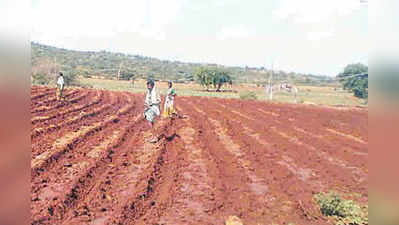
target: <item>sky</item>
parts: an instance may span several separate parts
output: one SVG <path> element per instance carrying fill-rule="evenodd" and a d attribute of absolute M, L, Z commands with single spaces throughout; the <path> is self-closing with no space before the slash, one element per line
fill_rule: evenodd
<path fill-rule="evenodd" d="M 289 72 L 307 73 L 334 76 L 343 70 L 346 64 L 361 62 L 368 65 L 368 4 L 361 3 L 359 0 L 250 0 L 114 0 L 32 0 L 31 5 L 31 41 L 74 50 L 103 50 L 148 56 L 157 58 L 187 62 L 214 63 L 230 66 L 266 67 Z"/>

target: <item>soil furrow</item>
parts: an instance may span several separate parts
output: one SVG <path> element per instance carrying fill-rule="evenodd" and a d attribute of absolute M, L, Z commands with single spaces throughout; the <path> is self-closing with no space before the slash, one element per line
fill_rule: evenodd
<path fill-rule="evenodd" d="M 34 116 L 38 118 L 43 117 L 47 117 L 44 115 L 48 115 L 54 111 L 58 111 L 66 107 L 68 107 L 72 104 L 77 103 L 83 100 L 89 99 L 91 98 L 91 94 L 95 92 L 93 91 L 86 91 L 77 96 L 60 102 L 58 101 L 54 102 L 54 104 L 45 105 L 37 108 L 31 112 Z M 30 120 L 33 124 L 34 122 L 34 118 Z"/>
<path fill-rule="evenodd" d="M 83 120 L 84 119 L 88 117 L 92 117 L 100 115 L 100 114 L 113 106 L 110 104 L 105 104 L 92 110 L 88 112 L 81 112 L 77 115 L 63 122 L 54 124 L 47 125 L 44 129 L 43 127 L 34 128 L 32 132 L 31 133 L 31 139 L 38 137 L 40 135 L 46 134 L 49 132 L 51 132 L 70 125 Z"/>
<path fill-rule="evenodd" d="M 38 101 L 31 101 L 31 112 L 32 114 L 39 113 L 48 109 L 55 105 L 59 104 L 59 100 L 58 102 L 55 94 L 53 95 L 48 95 L 48 97 L 44 99 L 36 100 Z M 80 93 L 80 91 L 78 90 L 73 89 L 65 91 L 64 95 L 66 99 L 67 98 L 73 97 L 76 95 Z"/>
<path fill-rule="evenodd" d="M 35 112 L 30 120 L 35 124 L 31 130 L 31 224 L 79 225 L 126 224 L 144 225 L 229 224 L 226 220 L 234 218 L 246 225 L 275 224 L 295 224 L 324 225 L 330 222 L 321 214 L 313 198 L 315 193 L 337 191 L 361 204 L 368 204 L 368 133 L 367 110 L 337 110 L 332 108 L 205 97 L 177 97 L 175 102 L 178 113 L 171 118 L 158 118 L 153 129 L 143 117 L 144 103 L 144 94 L 100 90 L 68 88 L 65 93 L 73 103 L 62 104 L 55 99 L 56 88 L 31 86 L 31 112 Z M 155 143 L 148 142 L 152 134 L 160 139 Z"/>
<path fill-rule="evenodd" d="M 33 207 L 33 211 L 37 212 L 35 221 L 48 224 L 60 224 L 66 214 L 72 210 L 85 195 L 89 191 L 90 187 L 97 179 L 96 175 L 101 174 L 105 171 L 107 167 L 111 165 L 116 149 L 125 141 L 127 133 L 131 131 L 137 124 L 137 117 L 132 121 L 126 121 L 120 120 L 118 123 L 111 126 L 107 130 L 102 131 L 101 135 L 107 137 L 88 146 L 79 148 L 79 150 L 74 152 L 73 157 L 64 158 L 58 162 L 58 165 L 51 170 L 60 174 L 54 179 L 49 172 L 37 180 L 37 185 L 33 192 L 32 198 L 35 198 L 37 202 Z M 47 181 L 43 184 L 39 183 L 44 180 Z M 47 209 L 51 209 L 51 213 Z"/>
<path fill-rule="evenodd" d="M 309 131 L 307 131 L 303 127 L 309 127 L 309 123 L 299 121 L 296 117 L 291 117 L 291 121 L 289 120 L 283 120 L 271 119 L 266 116 L 258 115 L 253 114 L 258 118 L 264 121 L 270 122 L 274 122 L 276 124 L 270 125 L 283 131 L 293 137 L 298 138 L 308 143 L 312 143 L 316 147 L 321 150 L 326 151 L 332 156 L 344 161 L 352 167 L 358 167 L 364 169 L 368 166 L 365 164 L 363 159 L 358 159 L 359 156 L 362 157 L 364 152 L 367 152 L 367 145 L 350 142 L 338 135 L 332 135 L 327 132 L 325 132 L 325 128 L 321 126 L 317 123 L 311 123 L 312 131 L 311 135 L 308 135 Z M 234 113 L 240 116 L 244 114 L 227 107 L 225 107 L 226 110 Z M 319 133 L 317 134 L 323 137 L 321 138 L 314 138 L 313 132 Z M 343 151 L 337 151 L 336 146 L 340 146 Z M 253 121 L 256 121 L 251 116 L 250 119 Z M 243 111 L 245 112 L 245 108 Z"/>
<path fill-rule="evenodd" d="M 287 135 L 282 136 L 283 132 L 276 132 L 275 128 L 276 124 L 272 126 L 268 124 L 269 120 L 262 120 L 262 123 L 251 119 L 243 118 L 241 124 L 251 125 L 249 126 L 260 133 L 263 140 L 268 140 L 267 143 L 274 143 L 274 145 L 268 145 L 274 147 L 275 143 L 279 143 L 276 147 L 279 146 L 281 150 L 277 149 L 275 150 L 289 153 L 282 162 L 287 165 L 293 165 L 292 163 L 288 163 L 284 161 L 292 162 L 295 161 L 297 166 L 306 169 L 301 171 L 306 174 L 314 174 L 305 168 L 317 168 L 316 171 L 320 179 L 315 179 L 319 181 L 323 180 L 328 184 L 328 188 L 333 186 L 352 187 L 348 190 L 356 190 L 360 193 L 365 194 L 365 188 L 367 187 L 367 183 L 359 183 L 359 181 L 366 181 L 363 179 L 367 179 L 367 175 L 358 168 L 349 166 L 344 162 L 338 159 L 333 158 L 324 152 L 320 151 L 309 145 L 308 144 L 304 150 L 302 142 L 289 141 L 293 139 L 287 139 Z M 213 104 L 207 103 L 208 108 L 218 108 L 224 113 L 220 113 L 218 119 L 221 120 L 223 116 L 227 114 L 226 120 L 234 120 L 230 118 L 237 118 L 241 117 L 230 110 L 226 110 L 224 107 Z M 317 153 L 313 155 L 316 156 L 318 161 L 323 160 L 324 164 L 316 164 L 312 163 L 315 159 L 312 160 L 312 156 L 307 151 Z M 326 180 L 325 178 L 331 177 L 331 174 L 340 179 L 334 179 Z M 342 170 L 348 170 L 354 172 L 349 174 Z M 269 134 L 266 136 L 261 134 L 265 132 Z M 198 102 L 197 105 L 204 104 Z M 309 159 L 304 158 L 304 156 L 309 157 Z M 242 138 L 237 140 L 244 140 Z M 242 127 L 241 130 L 245 130 Z M 310 175 L 306 175 L 307 178 Z M 240 131 L 235 132 L 239 133 Z"/>
<path fill-rule="evenodd" d="M 32 159 L 38 155 L 46 151 L 52 150 L 53 144 L 57 139 L 61 139 L 66 133 L 72 133 L 77 131 L 85 126 L 89 126 L 95 123 L 101 122 L 107 116 L 115 114 L 121 105 L 116 98 L 111 93 L 107 93 L 104 97 L 104 102 L 108 102 L 114 106 L 110 108 L 104 108 L 104 110 L 99 112 L 97 116 L 91 117 L 85 117 L 84 119 L 80 120 L 76 123 L 72 124 L 68 126 L 64 126 L 59 129 L 56 129 L 51 132 L 47 133 L 46 135 L 40 136 L 33 135 L 31 138 L 32 144 Z M 65 119 L 61 118 L 53 120 L 47 121 L 50 129 L 55 126 L 62 124 Z M 42 141 L 35 141 L 40 140 Z"/>
<path fill-rule="evenodd" d="M 52 92 L 51 91 L 50 89 L 43 89 L 45 90 L 40 90 L 36 91 L 39 93 L 34 93 L 36 94 L 31 96 L 31 101 L 39 99 L 48 95 Z"/>
<path fill-rule="evenodd" d="M 251 162 L 242 157 L 239 152 L 236 145 L 232 146 L 225 132 L 220 132 L 220 129 L 215 128 L 215 124 L 208 120 L 209 116 L 206 111 L 189 104 L 182 104 L 182 112 L 188 113 L 188 116 L 196 121 L 202 121 L 197 125 L 202 133 L 200 134 L 206 138 L 201 140 L 201 144 L 205 145 L 204 149 L 210 154 L 217 165 L 219 172 L 219 177 L 223 183 L 224 191 L 223 203 L 219 208 L 222 219 L 226 219 L 229 215 L 237 215 L 243 220 L 245 224 L 252 224 L 278 222 L 277 216 L 270 213 L 269 207 L 275 206 L 275 204 L 287 204 L 286 199 L 283 195 L 280 199 L 274 198 L 267 183 L 256 174 L 255 173 L 256 170 L 252 167 Z M 299 219 L 298 217 L 290 214 L 289 220 Z"/>
<path fill-rule="evenodd" d="M 63 224 L 78 224 L 91 222 L 93 224 L 129 224 L 125 219 L 126 213 L 133 213 L 125 208 L 130 208 L 132 204 L 137 206 L 134 208 L 138 211 L 139 205 L 137 198 L 143 203 L 149 197 L 151 192 L 158 184 L 155 182 L 156 176 L 159 176 L 161 164 L 163 163 L 163 155 L 166 153 L 163 140 L 156 144 L 151 144 L 143 140 L 142 132 L 149 129 L 142 125 L 136 128 L 135 133 L 128 138 L 125 145 L 121 145 L 119 149 L 115 150 L 115 155 L 113 155 L 112 166 L 110 166 L 96 179 L 96 183 L 92 185 L 91 189 L 75 208 L 75 213 L 68 216 Z M 137 219 L 139 215 L 136 214 L 129 219 Z M 146 210 L 143 208 L 139 211 L 143 214 Z"/>
<path fill-rule="evenodd" d="M 31 121 L 32 124 L 36 125 L 37 123 L 47 121 L 53 119 L 57 117 L 62 117 L 69 114 L 82 110 L 98 103 L 101 101 L 101 96 L 98 92 L 92 99 L 91 96 L 88 96 L 87 100 L 90 100 L 77 105 L 71 104 L 71 107 L 68 108 L 62 111 L 60 110 L 52 114 L 44 116 L 37 116 L 32 118 Z"/>
<path fill-rule="evenodd" d="M 108 116 L 101 121 L 90 125 L 81 127 L 78 131 L 76 131 L 69 133 L 62 138 L 55 141 L 50 150 L 41 153 L 33 158 L 31 164 L 32 176 L 34 176 L 39 172 L 44 170 L 51 162 L 56 161 L 64 154 L 69 151 L 73 148 L 72 146 L 82 141 L 87 137 L 93 135 L 91 134 L 96 133 L 105 127 L 109 124 L 118 122 L 121 116 L 129 112 L 133 107 L 133 105 L 127 105 L 117 111 L 115 115 Z"/>
<path fill-rule="evenodd" d="M 287 156 L 280 156 L 276 154 L 279 150 L 275 148 L 270 148 L 269 144 L 265 144 L 264 140 L 259 140 L 241 133 L 243 129 L 239 127 L 242 122 L 238 121 L 231 122 L 233 117 L 228 117 L 228 121 L 221 116 L 226 112 L 211 113 L 217 110 L 213 107 L 208 107 L 205 111 L 208 119 L 212 121 L 213 128 L 219 135 L 223 135 L 221 139 L 232 153 L 236 156 L 242 168 L 246 168 L 246 172 L 249 179 L 247 181 L 251 191 L 257 195 L 263 202 L 263 207 L 259 209 L 257 217 L 245 221 L 250 224 L 267 223 L 278 223 L 289 222 L 285 217 L 283 221 L 278 216 L 282 214 L 288 214 L 292 216 L 290 220 L 301 220 L 307 224 L 317 224 L 317 222 L 304 220 L 300 211 L 296 211 L 299 201 L 306 203 L 309 209 L 313 211 L 312 198 L 312 191 L 320 190 L 321 183 L 308 180 L 309 173 L 313 173 L 309 169 L 286 163 L 290 158 Z M 217 117 L 218 121 L 213 119 Z M 191 107 L 196 108 L 193 104 Z M 235 126 L 231 126 L 234 122 Z M 321 216 L 316 213 L 314 215 Z"/>
<path fill-rule="evenodd" d="M 254 118 L 272 116 L 283 122 L 289 121 L 294 118 L 296 122 L 314 125 L 320 125 L 324 128 L 328 127 L 335 128 L 344 133 L 348 132 L 361 139 L 367 141 L 368 134 L 367 129 L 367 110 L 346 110 L 346 111 L 321 107 L 320 107 L 286 104 L 271 103 L 255 101 L 250 101 L 250 105 L 241 101 L 232 99 L 218 99 L 214 102 L 219 102 L 226 106 L 230 106 L 234 108 L 240 108 L 245 114 Z M 244 103 L 246 107 L 242 107 Z"/>
<path fill-rule="evenodd" d="M 217 189 L 216 185 L 218 184 L 216 176 L 210 172 L 212 170 L 211 163 L 206 157 L 202 148 L 197 145 L 198 140 L 196 136 L 198 133 L 192 126 L 192 122 L 189 118 L 176 133 L 182 141 L 181 145 L 175 144 L 174 147 L 178 149 L 179 153 L 181 166 L 178 170 L 178 182 L 175 187 L 174 194 L 172 197 L 173 201 L 170 206 L 163 212 L 162 216 L 158 217 L 156 223 L 161 224 L 222 224 L 223 222 L 223 217 L 217 214 L 218 208 L 222 203 L 218 196 L 221 196 L 221 188 Z"/>
<path fill-rule="evenodd" d="M 359 124 L 363 124 L 364 121 L 356 121 L 359 119 L 352 121 L 340 122 L 339 117 L 333 120 L 335 114 L 329 112 L 329 109 L 315 108 L 312 110 L 306 108 L 290 106 L 290 107 L 278 105 L 272 107 L 266 104 L 254 103 L 240 109 L 252 118 L 267 118 L 271 116 L 274 118 L 277 123 L 290 124 L 294 124 L 302 129 L 307 129 L 311 127 L 312 132 L 328 137 L 332 134 L 325 129 L 330 127 L 339 129 L 342 132 L 346 132 L 349 127 L 352 133 L 355 130 L 359 130 L 363 132 L 353 135 L 356 136 L 361 136 L 360 140 L 364 139 L 367 140 L 368 133 L 364 132 L 365 128 L 358 129 Z M 336 114 L 342 114 L 348 117 L 352 117 L 353 111 L 344 112 L 336 110 Z M 227 106 L 237 108 L 237 104 L 234 104 L 234 101 L 225 101 Z M 358 145 L 351 143 L 355 148 L 364 148 L 368 145 L 363 141 L 362 145 Z M 367 118 L 367 112 L 364 112 L 355 118 L 361 117 Z M 335 135 L 334 139 L 341 139 L 341 143 L 347 140 L 339 136 Z M 337 124 L 341 125 L 341 127 L 345 127 L 345 129 L 337 128 Z M 326 112 L 327 113 L 332 115 L 325 116 Z"/>

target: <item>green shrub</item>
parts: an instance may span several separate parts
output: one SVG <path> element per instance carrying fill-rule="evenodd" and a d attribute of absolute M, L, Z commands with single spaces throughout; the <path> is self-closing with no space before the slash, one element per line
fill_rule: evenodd
<path fill-rule="evenodd" d="M 247 100 L 256 100 L 257 98 L 257 96 L 255 92 L 243 92 L 245 93 L 240 93 L 240 99 Z"/>
<path fill-rule="evenodd" d="M 53 78 L 45 74 L 43 74 L 40 73 L 32 75 L 32 81 L 30 81 L 34 84 L 41 85 L 47 85 L 51 83 L 53 79 Z"/>
<path fill-rule="evenodd" d="M 73 72 L 69 72 L 65 73 L 64 71 L 63 75 L 64 73 L 64 77 L 65 85 L 68 86 L 72 86 L 76 84 L 77 82 L 76 80 L 77 74 Z M 58 78 L 58 75 L 57 76 Z"/>
<path fill-rule="evenodd" d="M 336 225 L 368 225 L 368 211 L 367 206 L 361 207 L 352 200 L 346 200 L 341 198 L 338 194 L 334 192 L 327 193 L 329 194 L 324 193 L 320 193 L 314 196 L 320 208 L 322 214 L 326 216 L 334 218 L 336 222 Z"/>
<path fill-rule="evenodd" d="M 359 63 L 355 64 L 351 64 L 347 65 L 344 69 L 344 72 L 341 73 L 337 76 L 342 84 L 344 89 L 349 90 L 354 93 L 355 96 L 359 98 L 366 99 L 368 98 L 368 66 Z"/>

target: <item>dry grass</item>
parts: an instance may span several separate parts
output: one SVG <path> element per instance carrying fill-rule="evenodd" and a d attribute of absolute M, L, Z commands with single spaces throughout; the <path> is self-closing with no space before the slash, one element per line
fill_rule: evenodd
<path fill-rule="evenodd" d="M 298 103 L 308 104 L 325 105 L 356 106 L 364 106 L 363 101 L 353 96 L 352 94 L 342 90 L 336 90 L 332 87 L 302 86 L 298 86 L 299 92 L 297 98 Z M 267 100 L 265 89 L 251 84 L 241 84 L 233 86 L 233 92 L 227 91 L 227 87 L 223 88 L 227 92 L 206 92 L 202 87 L 197 84 L 181 84 L 177 83 L 173 85 L 179 96 L 202 96 L 226 98 L 240 98 L 240 95 L 250 92 L 254 92 L 259 100 L 263 101 Z M 98 89 L 103 89 L 119 91 L 127 91 L 135 93 L 144 93 L 146 90 L 145 80 L 140 80 L 135 82 L 134 86 L 128 81 L 109 80 L 88 78 L 79 78 L 79 82 L 85 85 Z M 283 92 L 279 93 L 275 93 L 274 96 L 273 101 L 277 102 L 294 103 L 295 100 L 292 94 Z M 167 82 L 157 82 L 156 85 L 161 94 L 166 93 L 167 87 Z"/>

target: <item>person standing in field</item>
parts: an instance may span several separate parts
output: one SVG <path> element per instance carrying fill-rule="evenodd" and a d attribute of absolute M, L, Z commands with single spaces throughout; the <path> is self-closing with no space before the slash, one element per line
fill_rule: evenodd
<path fill-rule="evenodd" d="M 65 81 L 64 80 L 63 74 L 64 73 L 60 72 L 57 80 L 57 89 L 58 87 L 57 94 L 57 100 L 59 100 L 63 99 L 63 93 Z"/>
<path fill-rule="evenodd" d="M 176 95 L 175 89 L 172 87 L 173 85 L 171 81 L 169 81 L 168 84 L 169 88 L 166 95 L 165 99 L 164 108 L 164 117 L 166 118 L 171 116 L 175 113 L 174 106 L 174 99 Z"/>
<path fill-rule="evenodd" d="M 153 80 L 149 80 L 148 82 L 147 80 L 147 93 L 145 99 L 145 106 L 144 117 L 150 124 L 152 130 L 154 126 L 154 124 L 155 118 L 160 115 L 160 107 L 161 99 L 155 87 L 155 84 Z M 150 141 L 151 143 L 158 142 L 157 138 L 152 137 Z"/>

